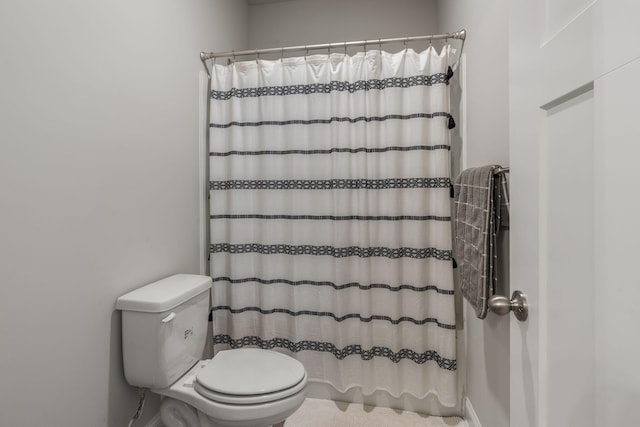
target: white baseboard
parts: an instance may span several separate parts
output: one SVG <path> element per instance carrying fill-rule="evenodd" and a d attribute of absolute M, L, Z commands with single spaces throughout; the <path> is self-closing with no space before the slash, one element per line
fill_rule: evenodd
<path fill-rule="evenodd" d="M 464 402 L 464 417 L 469 427 L 482 427 L 478 417 L 474 410 L 472 405 L 468 397 L 465 397 Z"/>
<path fill-rule="evenodd" d="M 157 413 L 153 418 L 146 423 L 144 427 L 163 427 L 160 416 L 160 413 Z"/>

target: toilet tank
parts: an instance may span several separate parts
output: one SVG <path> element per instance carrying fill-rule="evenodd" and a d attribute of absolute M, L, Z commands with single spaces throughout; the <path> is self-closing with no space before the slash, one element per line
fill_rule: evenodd
<path fill-rule="evenodd" d="M 212 283 L 211 277 L 185 274 L 178 274 L 141 287 L 118 298 L 116 304 L 116 309 L 122 310 L 122 339 L 124 371 L 127 382 L 132 386 L 159 389 L 168 387 L 190 369 L 197 361 L 201 360 L 206 340 L 209 304 L 209 296 Z"/>

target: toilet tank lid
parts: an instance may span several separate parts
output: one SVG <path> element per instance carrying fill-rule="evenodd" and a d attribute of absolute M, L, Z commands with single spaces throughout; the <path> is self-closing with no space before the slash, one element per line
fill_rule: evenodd
<path fill-rule="evenodd" d="M 126 311 L 149 312 L 161 312 L 170 310 L 196 296 L 210 289 L 212 285 L 212 279 L 207 276 L 188 274 L 177 274 L 152 283 L 134 290 L 118 298 L 116 302 L 116 309 Z"/>

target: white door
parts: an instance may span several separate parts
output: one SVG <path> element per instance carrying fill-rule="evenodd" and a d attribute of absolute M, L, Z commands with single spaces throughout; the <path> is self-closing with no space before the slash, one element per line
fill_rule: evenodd
<path fill-rule="evenodd" d="M 510 67 L 511 289 L 521 289 L 527 296 L 530 310 L 528 322 L 511 319 L 511 427 L 627 426 L 640 425 L 640 216 L 640 2 L 628 0 L 513 0 L 510 6 Z"/>

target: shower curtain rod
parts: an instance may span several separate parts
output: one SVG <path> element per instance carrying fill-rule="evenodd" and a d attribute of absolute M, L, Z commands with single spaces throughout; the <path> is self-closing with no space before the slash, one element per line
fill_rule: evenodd
<path fill-rule="evenodd" d="M 461 52 L 463 48 L 466 35 L 466 30 L 463 29 L 456 32 L 450 33 L 420 36 L 413 36 L 396 38 L 376 39 L 358 41 L 340 42 L 320 44 L 283 47 L 236 51 L 214 53 L 200 52 L 200 58 L 209 76 L 210 76 L 210 70 L 206 63 L 207 60 L 226 57 L 233 58 L 240 56 L 248 56 L 264 54 L 279 53 L 282 55 L 286 52 L 290 52 L 316 50 L 320 50 L 336 48 L 344 48 L 358 46 L 378 45 L 390 43 L 404 43 L 430 40 L 451 39 L 457 39 L 462 40 Z"/>

